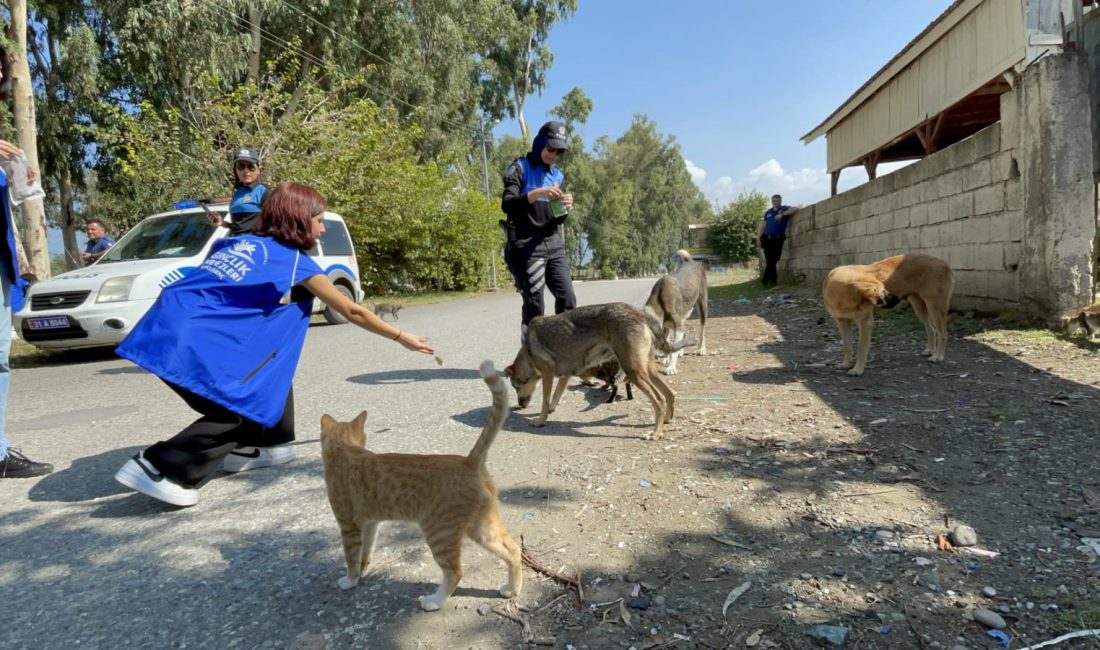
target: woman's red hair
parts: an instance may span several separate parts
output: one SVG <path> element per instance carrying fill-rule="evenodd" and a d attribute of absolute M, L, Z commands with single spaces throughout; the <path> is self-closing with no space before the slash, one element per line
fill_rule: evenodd
<path fill-rule="evenodd" d="M 316 244 L 311 221 L 313 217 L 324 212 L 327 207 L 325 200 L 314 188 L 305 185 L 289 182 L 280 183 L 270 194 L 263 197 L 259 228 L 256 234 L 271 236 L 304 251 L 311 248 Z"/>

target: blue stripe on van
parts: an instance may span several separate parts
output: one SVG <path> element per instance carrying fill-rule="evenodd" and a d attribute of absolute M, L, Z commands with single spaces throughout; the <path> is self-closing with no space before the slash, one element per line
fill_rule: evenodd
<path fill-rule="evenodd" d="M 187 275 L 197 267 L 180 267 L 169 272 L 159 283 L 159 287 L 163 289 L 181 279 Z"/>
<path fill-rule="evenodd" d="M 354 271 L 345 265 L 341 264 L 334 264 L 324 269 L 324 273 L 331 276 L 334 271 L 343 271 L 358 281 L 358 275 L 357 271 Z"/>

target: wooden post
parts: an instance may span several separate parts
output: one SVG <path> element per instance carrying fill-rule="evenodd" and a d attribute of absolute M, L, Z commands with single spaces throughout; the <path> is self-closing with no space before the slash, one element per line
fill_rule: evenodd
<path fill-rule="evenodd" d="M 925 150 L 926 156 L 938 151 L 937 142 L 944 119 L 945 113 L 941 113 L 936 117 L 925 122 L 916 128 L 915 132 Z"/>
<path fill-rule="evenodd" d="M 877 166 L 880 156 L 880 152 L 876 151 L 863 159 L 863 163 L 869 180 L 873 180 L 876 178 L 877 170 Z"/>

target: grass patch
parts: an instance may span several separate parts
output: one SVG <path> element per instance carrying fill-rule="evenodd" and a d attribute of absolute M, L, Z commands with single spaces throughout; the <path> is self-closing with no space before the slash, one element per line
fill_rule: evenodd
<path fill-rule="evenodd" d="M 903 335 L 925 335 L 925 329 L 923 324 L 911 308 L 896 308 L 894 309 L 877 309 L 876 314 L 876 328 L 880 327 L 886 332 Z"/>
<path fill-rule="evenodd" d="M 754 302 L 767 295 L 777 295 L 781 293 L 793 293 L 802 288 L 802 285 L 794 284 L 781 284 L 775 287 L 764 287 L 754 272 L 748 279 L 744 273 L 727 278 L 720 277 L 714 278 L 709 278 L 708 295 L 711 299 L 734 301 L 742 297 L 746 298 Z"/>
<path fill-rule="evenodd" d="M 1011 329 L 999 328 L 984 330 L 976 333 L 971 337 L 978 342 L 989 342 L 1023 344 L 1045 346 L 1054 344 L 1060 341 L 1071 340 L 1064 335 L 1047 329 Z"/>
<path fill-rule="evenodd" d="M 1081 630 L 1100 629 L 1100 605 L 1091 605 L 1069 611 L 1063 611 L 1056 626 L 1056 634 L 1062 634 Z M 1100 647 L 1100 642 L 1095 637 L 1088 641 L 1089 647 Z"/>
<path fill-rule="evenodd" d="M 11 342 L 10 359 L 12 366 L 17 368 L 38 366 L 43 365 L 48 361 L 51 356 L 50 352 L 40 349 L 22 340 L 13 337 Z"/>

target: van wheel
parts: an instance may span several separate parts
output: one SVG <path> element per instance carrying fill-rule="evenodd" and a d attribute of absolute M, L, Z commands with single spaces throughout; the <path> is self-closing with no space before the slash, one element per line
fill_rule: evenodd
<path fill-rule="evenodd" d="M 348 323 L 348 319 L 343 316 L 337 311 L 330 306 L 326 306 L 323 312 L 323 316 L 328 323 L 336 325 Z M 349 288 L 342 284 L 336 284 L 334 288 L 342 295 L 354 303 L 354 297 L 352 292 Z"/>

